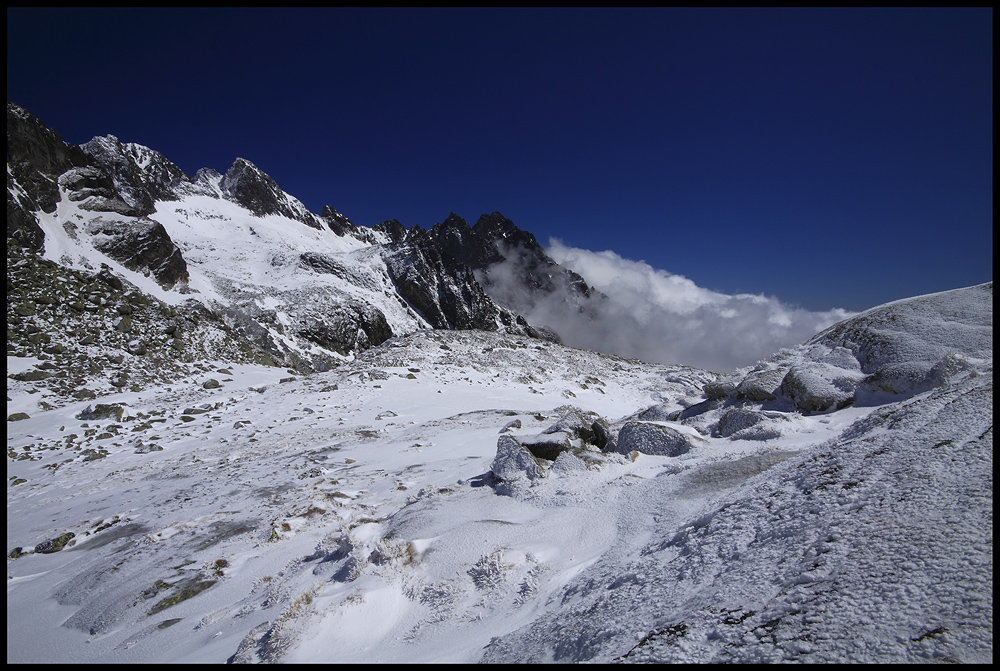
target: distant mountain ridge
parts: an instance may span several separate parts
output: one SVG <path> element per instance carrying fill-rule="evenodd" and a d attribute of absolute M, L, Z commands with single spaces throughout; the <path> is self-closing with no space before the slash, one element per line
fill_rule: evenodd
<path fill-rule="evenodd" d="M 160 152 L 107 135 L 73 147 L 26 110 L 8 102 L 8 247 L 50 256 L 60 232 L 45 234 L 40 217 L 73 233 L 74 244 L 95 249 L 128 271 L 152 277 L 166 291 L 197 295 L 192 287 L 190 256 L 197 253 L 168 229 L 172 211 L 189 213 L 180 203 L 199 198 L 198 216 L 210 221 L 233 216 L 219 213 L 230 203 L 241 206 L 248 234 L 254 236 L 252 220 L 276 216 L 320 232 L 324 242 L 331 240 L 327 231 L 349 242 L 332 240 L 332 247 L 369 247 L 381 260 L 378 280 L 366 275 L 372 270 L 346 270 L 352 261 L 320 244 L 301 249 L 295 262 L 337 286 L 337 294 L 352 294 L 352 299 L 316 304 L 312 293 L 307 300 L 318 316 L 304 328 L 278 333 L 272 324 L 258 322 L 245 302 L 232 298 L 212 303 L 196 298 L 217 315 L 233 313 L 252 349 L 280 364 L 309 369 L 328 364 L 330 357 L 350 355 L 392 337 L 421 328 L 497 330 L 549 339 L 559 339 L 551 330 L 528 323 L 490 280 L 490 266 L 512 259 L 523 279 L 523 297 L 559 294 L 585 312 L 589 299 L 601 296 L 579 275 L 555 263 L 531 235 L 498 212 L 483 214 L 473 227 L 455 213 L 428 229 L 404 226 L 394 218 L 372 227 L 359 226 L 329 204 L 317 215 L 246 158 L 236 158 L 225 174 L 203 167 L 192 179 Z M 385 296 L 408 313 L 395 319 L 386 314 Z M 357 294 L 356 287 L 371 290 L 379 284 L 375 303 Z M 66 253 L 62 262 L 79 267 L 78 254 Z M 58 205 L 75 205 L 72 214 L 56 212 Z M 316 345 L 323 350 L 304 357 L 302 350 Z M 216 258 L 218 263 L 239 264 L 237 260 Z M 219 268 L 204 268 L 209 275 L 218 275 Z M 70 215 L 71 221 L 51 220 Z M 243 235 L 231 229 L 226 236 Z"/>

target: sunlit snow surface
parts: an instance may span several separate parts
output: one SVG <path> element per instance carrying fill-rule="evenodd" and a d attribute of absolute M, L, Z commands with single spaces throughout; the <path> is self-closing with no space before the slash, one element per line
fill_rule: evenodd
<path fill-rule="evenodd" d="M 28 554 L 8 563 L 8 662 L 325 661 L 772 661 L 791 659 L 828 661 L 991 660 L 992 639 L 992 371 L 888 405 L 797 417 L 779 440 L 751 441 L 711 438 L 683 457 L 620 457 L 595 468 L 565 468 L 510 497 L 496 494 L 487 475 L 501 429 L 517 418 L 522 434 L 537 433 L 560 418 L 562 405 L 595 411 L 613 421 L 659 402 L 678 408 L 696 401 L 707 374 L 691 369 L 643 364 L 524 339 L 482 333 L 424 332 L 393 340 L 334 371 L 279 382 L 289 373 L 268 367 L 233 366 L 220 389 L 202 390 L 199 377 L 165 388 L 105 398 L 160 421 L 143 430 L 126 419 L 101 443 L 110 453 L 103 459 L 63 463 L 68 435 L 107 431 L 114 420 L 82 422 L 74 417 L 86 404 L 71 405 L 8 425 L 8 453 L 30 444 L 44 456 L 39 461 L 8 461 L 8 476 L 27 480 L 8 489 L 8 546 L 26 548 L 73 531 L 76 544 L 56 554 Z M 163 450 L 136 455 L 138 444 L 157 443 Z"/>

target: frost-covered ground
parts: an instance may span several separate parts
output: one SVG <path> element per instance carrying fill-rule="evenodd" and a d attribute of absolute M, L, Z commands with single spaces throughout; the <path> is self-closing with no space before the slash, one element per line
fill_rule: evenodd
<path fill-rule="evenodd" d="M 328 372 L 301 376 L 271 367 L 208 361 L 186 381 L 57 407 L 8 424 L 8 553 L 8 594 L 8 662 L 443 661 L 992 661 L 992 289 L 968 299 L 964 316 L 947 314 L 932 299 L 910 310 L 953 339 L 949 324 L 966 319 L 945 359 L 911 334 L 904 355 L 921 363 L 886 380 L 917 379 L 902 394 L 874 393 L 851 406 L 811 413 L 760 403 L 752 406 L 766 432 L 718 431 L 720 407 L 702 390 L 718 376 L 694 369 L 646 364 L 493 333 L 424 331 L 391 340 Z M 500 438 L 536 436 L 573 413 L 594 412 L 616 429 L 645 410 L 648 422 L 688 435 L 693 449 L 676 457 L 592 451 L 555 461 L 542 478 L 500 488 L 490 471 Z M 829 374 L 832 358 L 806 365 L 821 345 L 832 353 L 859 343 L 848 328 L 751 370 L 746 378 L 791 365 L 841 390 L 861 372 Z M 891 360 L 883 342 L 897 342 L 900 315 L 876 324 L 883 339 L 859 344 Z M 31 405 L 30 385 L 8 379 L 8 414 Z M 8 375 L 30 367 L 32 360 L 8 357 Z M 213 390 L 200 385 L 209 376 L 223 383 Z"/>

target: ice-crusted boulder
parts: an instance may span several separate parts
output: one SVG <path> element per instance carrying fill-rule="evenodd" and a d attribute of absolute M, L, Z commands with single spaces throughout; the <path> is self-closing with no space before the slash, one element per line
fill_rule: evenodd
<path fill-rule="evenodd" d="M 640 421 L 629 421 L 619 430 L 615 451 L 621 454 L 627 455 L 634 451 L 645 454 L 674 457 L 682 455 L 690 451 L 697 439 L 672 427 L 657 423 Z"/>
<path fill-rule="evenodd" d="M 767 440 L 779 437 L 781 434 L 780 423 L 786 420 L 784 413 L 758 410 L 752 407 L 731 407 L 722 414 L 716 427 L 716 431 L 720 437 L 729 437 L 747 440 Z"/>
<path fill-rule="evenodd" d="M 781 383 L 787 372 L 787 368 L 766 368 L 759 370 L 749 372 L 736 387 L 735 392 L 737 397 L 757 402 L 773 401 L 777 399 Z"/>
<path fill-rule="evenodd" d="M 578 408 L 565 406 L 561 409 L 563 413 L 558 421 L 543 431 L 542 435 L 562 433 L 585 444 L 590 444 L 601 450 L 605 449 L 611 439 L 611 431 L 609 423 L 595 412 L 585 411 Z"/>
<path fill-rule="evenodd" d="M 560 410 L 562 414 L 556 422 L 538 434 L 512 435 L 505 433 L 514 423 L 509 423 L 503 430 L 504 434 L 498 439 L 497 452 L 491 468 L 492 473 L 502 482 L 511 483 L 519 481 L 530 482 L 548 476 L 549 472 L 570 473 L 598 466 L 607 460 L 607 455 L 602 454 L 602 450 L 613 452 L 614 441 L 609 423 L 595 413 L 564 405 Z"/>
<path fill-rule="evenodd" d="M 736 391 L 736 384 L 728 380 L 720 380 L 707 383 L 703 386 L 703 390 L 709 401 L 713 401 L 724 400 L 729 397 L 734 395 Z"/>
<path fill-rule="evenodd" d="M 858 401 L 881 403 L 879 394 L 915 394 L 972 376 L 992 367 L 992 282 L 981 285 L 902 300 L 877 307 L 834 325 L 798 347 L 783 350 L 750 370 L 735 374 L 735 388 L 727 380 L 706 384 L 703 389 L 708 399 L 728 403 L 747 401 L 809 413 L 835 411 Z"/>
<path fill-rule="evenodd" d="M 497 452 L 491 466 L 491 471 L 496 478 L 505 483 L 511 483 L 521 480 L 533 481 L 545 476 L 545 470 L 538 462 L 538 458 L 523 444 L 517 438 L 507 435 L 503 435 L 498 439 Z"/>
<path fill-rule="evenodd" d="M 797 408 L 805 412 L 821 412 L 831 408 L 840 409 L 853 403 L 855 390 L 861 378 L 857 373 L 825 364 L 815 364 L 811 366 L 796 366 L 791 368 L 781 382 L 781 393 L 792 401 Z"/>

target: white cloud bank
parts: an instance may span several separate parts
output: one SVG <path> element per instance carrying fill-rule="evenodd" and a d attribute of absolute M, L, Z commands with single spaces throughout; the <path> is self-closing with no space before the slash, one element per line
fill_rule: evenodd
<path fill-rule="evenodd" d="M 819 313 L 785 305 L 775 298 L 748 294 L 728 295 L 701 288 L 687 278 L 653 268 L 645 262 L 626 259 L 611 251 L 596 252 L 564 246 L 560 240 L 550 240 L 546 253 L 557 263 L 578 273 L 611 300 L 585 300 L 586 309 L 553 297 L 524 296 L 516 289 L 517 261 L 511 261 L 489 270 L 494 286 L 489 293 L 523 314 L 531 324 L 548 326 L 557 332 L 567 345 L 653 362 L 688 365 L 724 373 L 752 364 L 784 347 L 798 345 L 831 324 L 856 314 L 839 308 Z"/>

